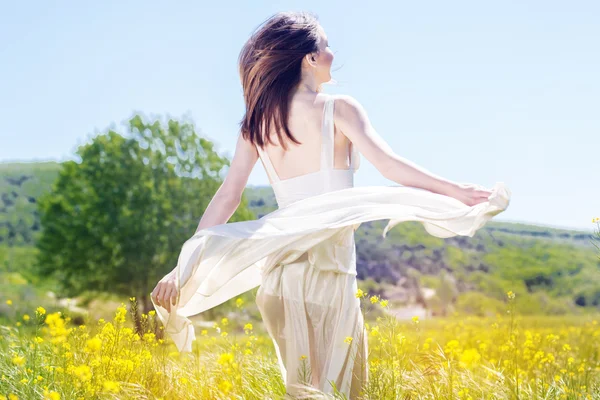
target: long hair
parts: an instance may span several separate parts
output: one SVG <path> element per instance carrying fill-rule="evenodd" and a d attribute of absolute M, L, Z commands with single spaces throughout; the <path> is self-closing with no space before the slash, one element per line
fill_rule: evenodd
<path fill-rule="evenodd" d="M 241 50 L 238 61 L 239 69 L 246 109 L 244 117 L 240 122 L 241 133 L 245 139 L 263 148 L 266 143 L 273 143 L 270 136 L 270 129 L 274 128 L 282 145 L 286 149 L 285 142 L 282 137 L 282 132 L 293 142 L 301 144 L 291 133 L 288 126 L 289 104 L 293 89 L 300 83 L 302 61 L 306 54 L 318 51 L 318 31 L 319 23 L 315 14 L 308 12 L 281 12 L 271 16 L 256 29 Z"/>

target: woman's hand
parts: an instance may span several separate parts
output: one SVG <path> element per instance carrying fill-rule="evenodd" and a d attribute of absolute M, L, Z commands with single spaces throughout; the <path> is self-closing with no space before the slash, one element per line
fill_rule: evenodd
<path fill-rule="evenodd" d="M 176 285 L 176 281 L 175 274 L 172 272 L 161 279 L 153 291 L 151 295 L 152 298 L 156 304 L 164 308 L 169 312 L 171 311 L 171 305 L 175 305 L 177 301 L 178 297 L 178 290 Z"/>
<path fill-rule="evenodd" d="M 448 194 L 454 198 L 469 206 L 473 206 L 483 202 L 487 201 L 492 192 L 479 185 L 468 183 L 460 183 Z"/>

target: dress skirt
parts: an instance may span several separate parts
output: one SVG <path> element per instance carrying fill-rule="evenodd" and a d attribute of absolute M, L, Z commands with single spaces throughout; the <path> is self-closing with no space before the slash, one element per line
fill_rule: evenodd
<path fill-rule="evenodd" d="M 263 274 L 262 283 L 257 293 L 256 302 L 269 335 L 273 341 L 282 377 L 286 386 L 286 393 L 295 396 L 310 394 L 304 384 L 328 394 L 334 393 L 334 387 L 351 399 L 357 398 L 368 379 L 367 357 L 368 347 L 360 301 L 355 295 L 358 290 L 356 276 L 352 268 L 340 268 L 341 263 L 356 264 L 356 255 L 354 241 L 354 227 L 350 226 L 305 252 L 295 260 L 284 264 L 280 264 Z"/>

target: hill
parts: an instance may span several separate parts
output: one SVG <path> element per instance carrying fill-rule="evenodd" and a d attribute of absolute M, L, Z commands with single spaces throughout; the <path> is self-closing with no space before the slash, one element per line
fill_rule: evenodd
<path fill-rule="evenodd" d="M 478 314 L 490 313 L 501 309 L 506 291 L 511 290 L 524 299 L 521 312 L 562 314 L 600 307 L 600 265 L 590 233 L 518 223 L 491 221 L 473 237 L 436 238 L 426 233 L 421 224 L 410 222 L 397 225 L 384 239 L 380 235 L 387 220 L 362 224 L 356 232 L 358 277 L 371 294 L 378 294 L 400 304 L 421 304 L 436 313 L 442 314 L 455 310 Z M 41 228 L 35 200 L 50 188 L 60 169 L 60 164 L 55 162 L 39 163 L 0 163 L 0 258 L 5 270 L 16 271 L 14 249 L 29 255 L 21 258 L 31 261 L 30 254 Z M 277 208 L 272 189 L 267 186 L 247 186 L 245 193 L 250 208 L 258 218 Z"/>

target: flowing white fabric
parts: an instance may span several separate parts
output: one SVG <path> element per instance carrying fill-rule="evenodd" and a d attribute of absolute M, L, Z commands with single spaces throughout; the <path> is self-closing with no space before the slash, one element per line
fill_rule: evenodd
<path fill-rule="evenodd" d="M 495 184 L 487 201 L 470 207 L 456 199 L 417 188 L 401 186 L 377 186 L 353 187 L 353 175 L 359 165 L 359 154 L 353 147 L 350 151 L 351 169 L 333 169 L 333 111 L 335 95 L 324 102 L 321 169 L 315 173 L 284 180 L 279 180 L 265 150 L 257 149 L 272 182 L 279 208 L 257 220 L 227 223 L 200 230 L 184 243 L 175 269 L 180 296 L 169 314 L 162 306 L 154 305 L 167 333 L 180 351 L 191 351 L 195 333 L 189 317 L 203 312 L 260 285 L 257 303 L 274 344 L 283 378 L 289 388 L 300 380 L 296 373 L 302 355 L 306 355 L 312 371 L 312 384 L 330 394 L 329 382 L 334 382 L 341 392 L 354 395 L 367 376 L 356 377 L 357 372 L 366 373 L 366 339 L 359 299 L 354 298 L 357 286 L 354 232 L 364 221 L 389 220 L 382 233 L 384 239 L 388 230 L 402 221 L 419 221 L 432 236 L 446 238 L 458 235 L 471 237 L 493 217 L 508 208 L 511 192 L 502 181 Z M 353 346 L 343 342 L 345 337 L 353 337 Z M 361 362 L 355 366 L 354 358 Z"/>

